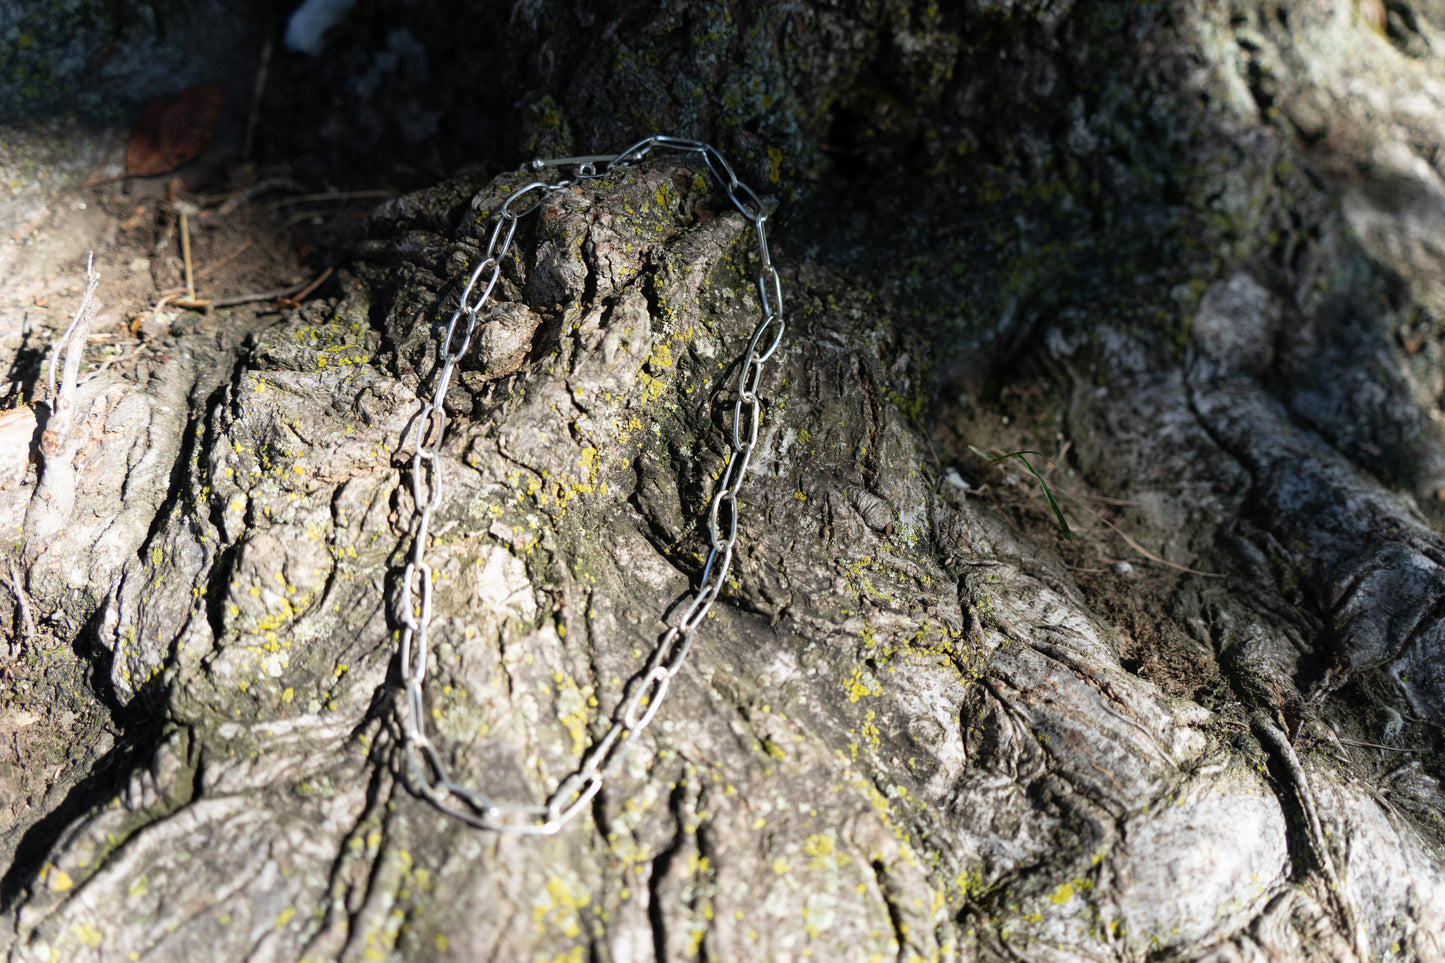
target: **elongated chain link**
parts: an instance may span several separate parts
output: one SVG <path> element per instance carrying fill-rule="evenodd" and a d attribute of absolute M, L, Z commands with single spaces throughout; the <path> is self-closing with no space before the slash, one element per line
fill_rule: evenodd
<path fill-rule="evenodd" d="M 481 261 L 473 270 L 440 346 L 441 367 L 435 390 L 417 418 L 410 482 L 415 505 L 410 556 L 402 579 L 400 665 L 405 690 L 400 722 L 407 765 L 415 790 L 443 812 L 473 826 L 505 834 L 552 835 L 584 810 L 657 714 L 692 645 L 695 633 L 719 595 L 732 562 L 738 531 L 738 492 L 747 477 L 764 414 L 757 392 L 766 363 L 778 347 L 784 332 L 780 278 L 770 256 L 765 225 L 770 212 L 755 191 L 740 181 L 722 154 L 707 143 L 659 135 L 638 142 L 620 154 L 533 160 L 534 171 L 561 165 L 574 168 L 574 178 L 551 183 L 536 181 L 511 192 L 498 213 Z M 741 358 L 731 437 L 732 454 L 709 508 L 708 525 L 711 546 L 700 582 L 676 624 L 668 629 L 640 672 L 629 681 L 607 731 L 585 751 L 576 770 L 563 778 L 543 805 L 502 803 L 452 780 L 447 765 L 426 732 L 423 688 L 428 658 L 428 630 L 432 617 L 433 571 L 425 559 L 431 521 L 442 499 L 442 450 L 446 430 L 445 397 L 456 366 L 468 350 L 512 246 L 518 220 L 538 207 L 546 195 L 637 162 L 659 148 L 699 158 L 754 229 L 761 266 L 757 281 L 763 313 Z"/>

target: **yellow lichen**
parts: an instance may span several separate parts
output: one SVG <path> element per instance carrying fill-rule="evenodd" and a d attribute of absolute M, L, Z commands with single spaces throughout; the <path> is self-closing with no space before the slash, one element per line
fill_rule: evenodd
<path fill-rule="evenodd" d="M 99 949 L 103 940 L 103 932 L 87 921 L 74 926 L 74 933 L 81 943 L 93 949 Z"/>

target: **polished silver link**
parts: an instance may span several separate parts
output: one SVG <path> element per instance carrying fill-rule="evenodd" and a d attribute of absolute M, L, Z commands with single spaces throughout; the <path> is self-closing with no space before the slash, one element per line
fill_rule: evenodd
<path fill-rule="evenodd" d="M 406 688 L 406 711 L 403 720 L 408 737 L 406 741 L 409 746 L 417 739 L 423 737 L 424 733 L 419 714 L 421 704 L 413 698 L 413 691 L 409 683 Z M 412 661 L 411 640 L 414 633 L 409 629 L 405 629 L 401 657 L 403 665 L 403 675 L 410 681 L 410 666 Z"/>
<path fill-rule="evenodd" d="M 691 648 L 694 636 L 692 632 L 683 632 L 675 627 L 668 632 L 668 639 L 664 642 L 663 647 L 666 651 L 661 664 L 670 674 L 677 675 Z"/>
<path fill-rule="evenodd" d="M 444 423 L 445 417 L 445 396 L 457 360 L 447 357 L 444 361 L 438 375 L 438 382 L 437 387 L 430 402 L 430 407 L 441 413 Z M 444 431 L 439 434 L 438 439 L 444 437 Z M 435 443 L 431 449 L 436 452 Z"/>
<path fill-rule="evenodd" d="M 459 309 L 453 316 L 452 325 L 460 314 L 464 313 L 474 318 L 481 306 L 488 301 L 500 274 L 500 261 L 494 256 L 488 256 L 473 272 L 461 296 Z M 478 280 L 484 271 L 491 271 L 475 302 L 471 301 L 471 294 Z M 468 345 L 475 321 L 468 325 L 467 338 Z M 465 348 L 460 348 L 458 354 L 465 354 Z M 443 351 L 445 352 L 447 346 L 444 342 Z"/>
<path fill-rule="evenodd" d="M 434 397 L 424 407 L 415 424 L 413 435 L 412 444 L 416 457 L 426 460 L 431 460 L 435 457 L 444 438 L 447 419 L 443 408 Z M 449 366 L 444 369 L 444 374 L 449 374 Z M 422 500 L 418 495 L 418 502 Z"/>
<path fill-rule="evenodd" d="M 514 221 L 518 220 L 535 210 L 541 203 L 546 193 L 556 189 L 555 185 L 537 181 L 529 184 L 511 193 L 504 202 L 499 212 L 501 217 Z M 530 205 L 523 210 L 514 210 L 513 206 L 518 200 L 535 193 L 536 197 Z M 510 244 L 512 228 L 508 231 L 508 244 Z"/>
<path fill-rule="evenodd" d="M 754 392 L 756 383 L 762 372 L 761 365 L 753 368 L 755 375 L 753 384 L 740 383 L 738 399 L 735 404 L 732 441 L 735 452 L 742 454 L 751 453 L 755 447 L 762 418 L 759 400 Z M 749 425 L 744 441 L 743 424 Z M 745 368 L 743 377 L 747 377 Z"/>
<path fill-rule="evenodd" d="M 579 176 L 589 176 L 582 173 L 584 169 L 595 171 L 596 164 L 615 160 L 618 155 L 588 155 L 545 159 L 537 158 L 530 163 L 533 169 L 539 171 L 548 167 L 559 166 L 576 166 Z"/>
<path fill-rule="evenodd" d="M 766 220 L 768 213 L 762 200 L 752 189 L 742 182 L 738 182 L 733 185 L 733 190 L 729 191 L 729 197 L 745 218 L 757 228 L 761 229 L 762 224 Z M 751 211 L 738 194 L 746 194 L 746 201 L 752 205 Z M 764 240 L 761 246 L 765 247 L 765 232 L 759 231 L 759 236 Z"/>
<path fill-rule="evenodd" d="M 499 263 L 509 250 L 515 235 L 517 218 L 498 218 L 495 224 L 484 256 L 489 259 L 494 259 Z M 490 288 L 486 293 L 490 295 Z M 500 248 L 498 245 L 500 239 Z"/>
<path fill-rule="evenodd" d="M 775 267 L 768 263 L 759 275 L 758 282 L 759 291 L 763 306 L 763 313 L 765 318 L 775 315 L 781 316 L 782 311 L 781 280 Z"/>
<path fill-rule="evenodd" d="M 403 575 L 407 603 L 404 611 L 408 614 L 407 627 L 412 628 L 416 635 L 417 649 L 423 656 L 425 652 L 426 639 L 424 628 L 430 619 L 432 596 L 432 574 L 430 566 L 425 562 L 407 562 Z M 418 678 L 424 669 L 424 659 L 418 659 Z M 420 573 L 420 585 L 413 585 Z"/>
<path fill-rule="evenodd" d="M 786 325 L 783 321 L 781 315 L 769 315 L 755 330 L 749 351 L 750 355 L 754 351 L 759 341 L 771 326 L 776 326 L 771 343 L 762 353 L 756 355 L 756 361 L 760 364 L 769 360 L 779 344 L 786 329 Z"/>
<path fill-rule="evenodd" d="M 432 514 L 439 504 L 442 490 L 439 465 L 431 450 L 419 448 L 414 454 L 411 476 L 413 500 L 416 510 L 422 513 L 422 531 L 426 528 Z"/>
<path fill-rule="evenodd" d="M 767 238 L 766 228 L 763 219 L 754 223 L 755 233 L 759 249 L 759 255 L 762 268 L 765 273 L 773 268 L 770 249 Z"/>
<path fill-rule="evenodd" d="M 722 587 L 731 563 L 733 547 L 727 546 L 720 549 L 712 549 L 709 554 L 699 586 L 697 594 L 678 622 L 678 628 L 684 632 L 691 633 L 706 617 Z"/>
<path fill-rule="evenodd" d="M 730 490 L 724 490 L 712 501 L 709 512 L 709 525 L 710 543 L 713 549 L 723 549 L 735 545 L 737 536 L 738 511 L 735 494 Z M 725 537 L 719 532 L 719 518 L 720 510 L 725 504 L 727 509 L 726 515 L 728 530 Z"/>
<path fill-rule="evenodd" d="M 686 150 L 700 153 L 708 149 L 710 145 L 700 141 L 663 135 L 656 135 L 649 139 L 656 144 L 682 150 Z"/>
<path fill-rule="evenodd" d="M 480 263 L 472 270 L 441 340 L 436 384 L 412 428 L 411 488 L 414 504 L 409 558 L 401 573 L 398 613 L 401 624 L 399 658 L 404 698 L 399 712 L 406 769 L 413 791 L 445 814 L 478 829 L 517 835 L 553 835 L 587 809 L 640 735 L 656 717 L 693 644 L 696 629 L 704 621 L 725 585 L 736 545 L 741 510 L 737 499 L 753 459 L 764 414 L 758 391 L 765 366 L 784 336 L 781 279 L 772 261 L 764 225 L 771 212 L 764 200 L 742 181 L 719 150 L 701 141 L 657 135 L 636 142 L 621 153 L 532 160 L 532 170 L 572 167 L 573 178 L 553 182 L 535 181 L 512 191 L 499 207 Z M 443 501 L 442 456 L 447 424 L 445 400 L 456 366 L 471 345 L 499 281 L 503 262 L 512 249 L 518 221 L 537 209 L 549 194 L 641 161 L 657 148 L 692 156 L 709 171 L 732 203 L 754 229 L 761 268 L 757 283 L 762 311 L 738 366 L 729 462 L 708 508 L 707 523 L 711 547 L 695 591 L 612 710 L 607 730 L 583 753 L 575 770 L 560 781 L 543 805 L 498 803 L 483 793 L 454 782 L 444 759 L 427 734 L 424 687 L 428 659 L 434 573 L 426 559 L 432 519 Z"/>
<path fill-rule="evenodd" d="M 700 152 L 706 165 L 731 199 L 735 197 L 734 191 L 739 182 L 732 168 L 723 155 L 710 145 L 706 145 Z"/>

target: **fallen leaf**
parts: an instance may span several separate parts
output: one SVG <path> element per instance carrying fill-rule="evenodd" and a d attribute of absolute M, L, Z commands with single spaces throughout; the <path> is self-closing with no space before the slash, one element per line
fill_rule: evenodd
<path fill-rule="evenodd" d="M 127 149 L 126 172 L 131 175 L 148 176 L 169 172 L 197 156 L 209 143 L 219 117 L 222 104 L 222 87 L 216 84 L 189 87 L 170 102 L 155 97 L 147 104 Z"/>

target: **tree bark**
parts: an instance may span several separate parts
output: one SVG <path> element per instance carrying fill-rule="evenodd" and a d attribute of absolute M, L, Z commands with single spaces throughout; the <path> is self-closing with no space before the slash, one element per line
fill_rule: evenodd
<path fill-rule="evenodd" d="M 27 592 L 46 625 L 93 648 L 102 694 L 146 739 L 117 753 L 124 785 L 33 831 L 45 855 L 7 877 L 9 959 L 299 960 L 484 959 L 1406 960 L 1445 957 L 1442 753 L 1445 693 L 1441 408 L 1442 69 L 1432 6 L 933 6 L 894 4 L 625 6 L 612 18 L 561 4 L 517 4 L 500 40 L 476 19 L 410 21 L 424 48 L 479 52 L 446 60 L 442 115 L 460 117 L 468 78 L 516 92 L 474 108 L 541 154 L 618 150 L 654 129 L 720 140 L 745 180 L 782 203 L 773 237 L 790 328 L 759 389 L 766 412 L 740 514 L 733 574 L 655 721 L 579 822 L 547 839 L 466 830 L 417 796 L 401 759 L 398 595 L 412 515 L 410 430 L 438 375 L 439 338 L 505 197 L 534 175 L 498 162 L 380 206 L 350 257 L 340 296 L 228 337 L 186 335 L 152 378 L 99 380 L 75 404 L 75 503 L 44 544 L 24 545 Z M 709 504 L 728 457 L 735 367 L 761 310 L 748 225 L 695 167 L 661 157 L 549 196 L 521 225 L 484 332 L 449 391 L 442 491 L 427 553 L 438 575 L 425 699 L 433 738 L 458 781 L 506 801 L 540 801 L 577 765 L 702 574 Z M 1019 460 L 988 461 L 1027 448 L 1077 534 L 1067 541 Z M 37 480 L 21 466 L 0 481 L 9 520 Z"/>

